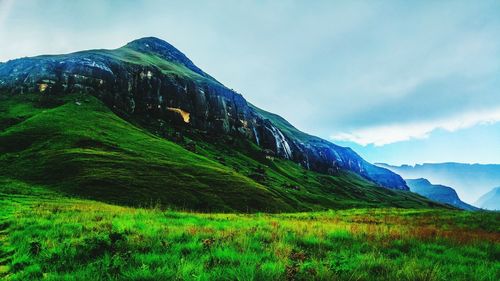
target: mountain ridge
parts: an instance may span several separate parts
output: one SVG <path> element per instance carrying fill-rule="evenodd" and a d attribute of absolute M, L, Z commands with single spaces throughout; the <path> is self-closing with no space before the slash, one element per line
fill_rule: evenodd
<path fill-rule="evenodd" d="M 404 178 L 425 178 L 431 181 L 453 187 L 464 201 L 468 203 L 473 203 L 482 195 L 490 190 L 492 186 L 498 186 L 500 183 L 500 164 L 482 164 L 476 163 L 472 164 L 451 162 L 445 163 L 428 163 L 412 165 L 402 165 L 398 166 L 381 163 L 374 164 L 389 169 L 396 173 L 400 174 Z"/>
<path fill-rule="evenodd" d="M 495 188 L 494 188 L 480 197 L 476 202 L 476 205 L 479 207 L 490 210 L 495 210 L 500 211 L 500 186 Z"/>
<path fill-rule="evenodd" d="M 216 80 L 215 79 L 196 66 L 188 57 L 168 42 L 158 38 L 154 37 L 146 37 L 131 41 L 121 48 L 129 48 L 141 52 L 156 54 L 164 59 L 171 61 L 177 62 L 182 64 L 191 70 L 201 75 L 211 79 Z"/>
<path fill-rule="evenodd" d="M 451 187 L 439 184 L 432 184 L 428 179 L 422 178 L 416 179 L 404 179 L 410 188 L 411 191 L 421 195 L 435 201 L 451 205 L 464 210 L 469 210 L 471 211 L 478 210 L 478 208 L 466 203 L 461 200 L 455 190 Z"/>

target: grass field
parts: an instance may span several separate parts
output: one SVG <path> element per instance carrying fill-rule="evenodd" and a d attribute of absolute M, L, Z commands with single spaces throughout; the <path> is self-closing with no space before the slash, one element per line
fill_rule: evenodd
<path fill-rule="evenodd" d="M 282 214 L 207 214 L 146 208 L 120 207 L 97 202 L 64 197 L 40 187 L 2 179 L 0 191 L 0 242 L 0 275 L 9 280 L 277 280 L 500 280 L 500 214 L 492 213 L 434 210 L 380 209 L 358 209 L 335 211 Z"/>

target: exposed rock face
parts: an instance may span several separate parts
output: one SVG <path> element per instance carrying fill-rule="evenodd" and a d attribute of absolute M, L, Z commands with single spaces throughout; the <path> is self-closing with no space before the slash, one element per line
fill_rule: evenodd
<path fill-rule="evenodd" d="M 382 186 L 395 189 L 408 190 L 404 180 L 398 175 L 386 169 L 375 166 L 365 161 L 351 149 L 338 146 L 319 138 L 307 135 L 299 131 L 283 119 L 252 106 L 239 94 L 223 85 L 197 67 L 182 53 L 166 42 L 156 38 L 144 38 L 132 42 L 119 49 L 86 51 L 65 55 L 16 59 L 0 65 L 0 90 L 12 94 L 37 92 L 41 95 L 57 95 L 82 91 L 87 92 L 101 99 L 113 110 L 122 115 L 160 119 L 214 134 L 228 134 L 249 139 L 261 147 L 274 152 L 275 156 L 292 160 L 309 169 L 325 173 L 334 173 L 338 170 L 349 170 Z"/>
<path fill-rule="evenodd" d="M 435 201 L 451 205 L 461 209 L 468 210 L 476 210 L 479 209 L 466 203 L 460 200 L 460 199 L 456 192 L 453 188 L 447 186 L 431 184 L 428 180 L 423 178 L 417 179 L 405 179 L 411 191 L 421 195 Z"/>

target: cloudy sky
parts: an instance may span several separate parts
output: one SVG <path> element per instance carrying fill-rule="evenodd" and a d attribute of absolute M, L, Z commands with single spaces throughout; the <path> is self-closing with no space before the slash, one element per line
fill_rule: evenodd
<path fill-rule="evenodd" d="M 42 1 L 26 0 L 20 1 L 0 0 L 0 61 L 39 54 L 61 53 L 94 48 L 116 48 L 136 38 L 154 36 L 164 39 L 180 49 L 200 67 L 226 85 L 240 92 L 251 102 L 262 108 L 282 115 L 300 129 L 346 146 L 351 146 L 369 161 L 395 164 L 450 161 L 481 163 L 500 163 L 500 0 L 464 1 L 304 1 L 146 1 L 62 0 Z"/>

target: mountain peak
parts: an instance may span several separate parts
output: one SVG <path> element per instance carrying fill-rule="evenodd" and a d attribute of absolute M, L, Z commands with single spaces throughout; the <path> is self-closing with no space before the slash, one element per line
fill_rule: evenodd
<path fill-rule="evenodd" d="M 166 41 L 158 38 L 156 37 L 144 37 L 131 41 L 124 46 L 138 51 L 149 51 L 147 52 L 156 51 L 166 50 L 175 51 L 183 54 L 178 50 L 172 45 Z"/>
<path fill-rule="evenodd" d="M 431 185 L 431 183 L 428 179 L 422 178 L 418 178 L 414 179 L 409 179 L 407 180 L 412 180 L 421 184 L 426 184 Z"/>
<path fill-rule="evenodd" d="M 185 66 L 191 70 L 205 77 L 210 77 L 200 69 L 184 54 L 182 52 L 166 41 L 155 37 L 144 37 L 130 42 L 123 47 L 142 53 L 147 54 L 152 54 L 169 61 L 181 64 Z"/>

